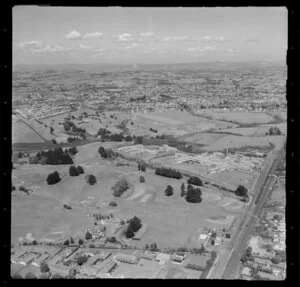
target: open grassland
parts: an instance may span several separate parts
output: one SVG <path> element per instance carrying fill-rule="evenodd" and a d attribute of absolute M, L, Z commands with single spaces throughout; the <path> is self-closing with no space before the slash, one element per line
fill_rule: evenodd
<path fill-rule="evenodd" d="M 25 143 L 40 142 L 44 142 L 44 141 L 35 131 L 30 128 L 24 123 L 20 121 L 15 121 L 17 122 L 13 122 L 12 129 L 12 143 L 18 143 L 20 142 Z"/>
<path fill-rule="evenodd" d="M 236 208 L 236 203 L 231 198 L 229 204 L 222 203 L 226 198 L 223 194 L 205 187 L 201 187 L 203 194 L 203 201 L 198 204 L 187 203 L 180 195 L 180 184 L 187 181 L 166 178 L 155 175 L 153 171 L 142 172 L 138 171 L 136 166 L 116 167 L 114 162 L 101 159 L 97 152 L 99 144 L 94 143 L 87 146 L 78 147 L 79 151 L 74 160 L 76 164 L 81 163 L 87 173 L 96 175 L 97 183 L 91 186 L 86 183 L 85 174 L 72 178 L 68 174 L 68 166 L 22 165 L 13 170 L 13 182 L 17 187 L 21 184 L 34 190 L 29 196 L 18 190 L 12 193 L 12 242 L 30 232 L 38 239 L 62 240 L 71 236 L 75 237 L 81 235 L 86 226 L 93 224 L 92 213 L 99 212 L 106 215 L 112 213 L 117 217 L 127 219 L 137 215 L 148 227 L 146 232 L 140 241 L 134 241 L 133 244 L 142 247 L 147 243 L 155 242 L 162 248 L 167 247 L 192 246 L 191 237 L 200 225 L 211 223 L 207 219 L 214 217 L 227 218 L 227 216 L 237 216 L 243 207 Z M 117 179 L 124 177 L 128 181 L 130 188 L 120 197 L 113 197 L 111 188 Z M 62 176 L 62 180 L 57 184 L 50 186 L 46 184 L 45 177 L 56 169 Z M 170 197 L 165 197 L 164 190 L 169 183 L 174 189 L 174 195 Z M 115 207 L 111 207 L 107 204 L 112 200 L 119 204 Z M 63 204 L 71 204 L 72 210 L 63 209 Z M 139 183 L 139 175 L 145 176 L 145 183 Z M 220 225 L 227 227 L 230 223 L 225 221 Z"/>

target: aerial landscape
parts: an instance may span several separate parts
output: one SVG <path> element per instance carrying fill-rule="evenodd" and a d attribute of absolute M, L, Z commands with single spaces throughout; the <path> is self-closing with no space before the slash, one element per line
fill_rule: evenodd
<path fill-rule="evenodd" d="M 202 53 L 215 53 L 212 48 L 203 47 L 197 57 L 184 54 L 182 61 L 172 54 L 164 56 L 168 60 L 146 61 L 148 53 L 121 55 L 119 63 L 112 61 L 107 53 L 108 62 L 97 61 L 93 52 L 92 59 L 71 47 L 51 46 L 32 38 L 28 39 L 33 24 L 21 30 L 19 20 L 30 22 L 29 15 L 41 12 L 41 22 L 46 15 L 54 17 L 48 10 L 63 8 L 21 7 L 14 9 L 14 51 L 12 111 L 11 268 L 11 275 L 13 279 L 99 278 L 206 279 L 281 280 L 286 278 L 285 174 L 287 123 L 286 83 L 287 71 L 285 56 L 266 61 L 261 58 L 224 59 L 210 54 L 202 61 Z M 179 36 L 159 38 L 152 30 L 161 9 L 145 10 L 149 18 L 147 32 L 140 33 L 140 40 L 125 32 L 113 40 L 101 32 L 82 34 L 66 26 L 65 41 L 79 44 L 85 52 L 92 51 L 92 44 L 79 41 L 114 41 L 115 46 L 128 50 L 129 45 L 138 47 L 156 45 L 162 41 L 171 46 L 178 40 L 178 50 L 184 42 Z M 130 14 L 113 12 L 111 17 L 127 18 L 132 16 L 135 8 L 129 8 Z M 223 45 L 224 36 L 219 36 L 208 45 Z M 81 8 L 76 13 L 95 16 Z M 269 10 L 270 15 L 278 13 L 284 15 L 283 11 Z M 286 43 L 285 36 L 281 36 L 282 48 Z M 193 38 L 187 47 L 191 51 L 190 45 L 198 40 Z M 202 41 L 218 36 L 204 36 Z M 105 19 L 98 29 L 104 30 Z M 98 8 L 109 12 L 114 8 Z M 107 52 L 105 47 L 98 57 Z M 68 11 L 62 10 L 59 18 Z M 281 21 L 283 31 L 285 21 Z M 73 52 L 77 60 L 72 59 Z"/>

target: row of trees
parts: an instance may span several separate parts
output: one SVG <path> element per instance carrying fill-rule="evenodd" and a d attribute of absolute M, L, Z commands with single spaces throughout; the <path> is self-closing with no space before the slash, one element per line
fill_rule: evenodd
<path fill-rule="evenodd" d="M 119 180 L 118 180 L 112 188 L 113 192 L 113 196 L 118 197 L 120 197 L 128 188 L 129 190 L 129 186 L 127 181 L 125 181 L 127 180 L 123 178 Z"/>
<path fill-rule="evenodd" d="M 155 170 L 155 174 L 158 175 L 171 178 L 181 179 L 182 177 L 181 173 L 178 171 L 168 168 L 158 168 Z"/>
<path fill-rule="evenodd" d="M 201 180 L 200 178 L 199 180 L 199 178 L 195 176 L 191 176 L 188 180 L 187 183 L 190 184 L 196 185 L 198 186 L 202 186 L 203 184 Z"/>
<path fill-rule="evenodd" d="M 64 122 L 63 125 L 65 131 L 72 131 L 74 133 L 86 133 L 86 129 L 78 127 L 71 121 L 68 120 Z"/>
<path fill-rule="evenodd" d="M 105 149 L 104 147 L 100 146 L 98 150 L 98 152 L 102 158 L 111 158 L 115 156 L 113 155 L 115 155 L 113 151 L 109 149 Z"/>
<path fill-rule="evenodd" d="M 199 203 L 202 201 L 201 194 L 202 196 L 202 192 L 200 188 L 195 188 L 190 184 L 188 184 L 187 189 L 186 191 L 184 183 L 182 183 L 181 188 L 181 197 L 184 197 L 187 202 L 194 203 Z"/>
<path fill-rule="evenodd" d="M 84 173 L 84 169 L 79 165 L 76 167 L 73 165 L 71 165 L 69 169 L 69 175 L 72 176 L 77 176 Z"/>
<path fill-rule="evenodd" d="M 48 150 L 48 152 L 46 151 L 42 151 L 37 153 L 36 156 L 37 161 L 41 163 L 42 164 L 56 165 L 67 164 L 73 164 L 73 159 L 72 161 L 71 155 L 75 155 L 78 152 L 76 147 L 73 147 L 69 149 L 65 149 L 65 151 L 60 147 L 57 148 Z"/>
<path fill-rule="evenodd" d="M 134 216 L 133 218 L 129 220 L 129 224 L 125 232 L 125 234 L 126 238 L 130 238 L 134 237 L 135 232 L 137 232 L 142 226 L 141 221 L 138 217 Z"/>
<path fill-rule="evenodd" d="M 281 130 L 277 127 L 272 127 L 270 128 L 269 129 L 267 133 L 266 131 L 266 135 L 272 135 L 270 136 L 275 135 L 281 135 Z"/>
<path fill-rule="evenodd" d="M 214 263 L 215 260 L 217 256 L 217 253 L 214 251 L 211 252 L 211 257 L 210 259 L 206 261 L 206 265 L 203 272 L 200 277 L 200 279 L 205 279 Z"/>

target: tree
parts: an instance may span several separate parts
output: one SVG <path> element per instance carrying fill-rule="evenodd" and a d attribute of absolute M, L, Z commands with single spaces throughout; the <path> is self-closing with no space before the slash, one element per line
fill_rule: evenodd
<path fill-rule="evenodd" d="M 78 153 L 77 147 L 75 146 L 74 146 L 69 149 L 69 153 L 72 155 L 74 155 Z"/>
<path fill-rule="evenodd" d="M 88 175 L 87 180 L 87 181 L 90 185 L 94 185 L 97 181 L 95 176 L 91 174 L 92 175 Z"/>
<path fill-rule="evenodd" d="M 74 240 L 71 236 L 70 241 L 71 242 L 69 243 L 74 244 Z"/>
<path fill-rule="evenodd" d="M 181 195 L 180 193 L 181 197 L 184 197 L 186 193 L 185 188 L 184 182 L 183 184 L 182 182 L 181 189 Z"/>
<path fill-rule="evenodd" d="M 185 198 L 187 202 L 194 203 L 199 203 L 203 200 L 202 199 L 201 197 L 202 193 L 200 189 L 201 188 L 193 188 L 189 183 L 187 190 Z"/>
<path fill-rule="evenodd" d="M 216 238 L 216 234 L 217 236 L 216 232 L 212 232 L 212 233 L 211 237 L 214 238 Z"/>
<path fill-rule="evenodd" d="M 43 262 L 42 262 L 40 266 L 40 269 L 41 273 L 46 273 L 50 271 L 50 269 L 47 263 Z"/>
<path fill-rule="evenodd" d="M 64 241 L 63 245 L 69 245 L 69 243 L 70 243 L 68 239 Z"/>
<path fill-rule="evenodd" d="M 166 189 L 165 190 L 165 194 L 166 196 L 170 196 L 173 195 L 173 187 L 169 185 L 168 185 Z"/>
<path fill-rule="evenodd" d="M 130 224 L 125 232 L 125 234 L 126 238 L 130 238 L 134 237 L 134 233 L 133 228 Z"/>
<path fill-rule="evenodd" d="M 158 248 L 156 243 L 152 243 L 151 245 L 150 243 L 150 251 L 153 252 L 158 251 Z"/>
<path fill-rule="evenodd" d="M 280 259 L 277 257 L 273 257 L 271 260 L 272 263 L 275 264 L 279 264 L 280 263 Z"/>
<path fill-rule="evenodd" d="M 69 168 L 69 175 L 72 176 L 78 176 L 78 172 L 76 167 L 73 165 L 72 164 Z"/>
<path fill-rule="evenodd" d="M 145 244 L 145 249 L 148 250 L 149 249 L 149 245 L 147 244 Z"/>
<path fill-rule="evenodd" d="M 141 184 L 142 183 L 146 181 L 145 180 L 144 176 L 140 176 L 139 180 Z"/>
<path fill-rule="evenodd" d="M 81 239 L 79 239 L 78 242 L 79 245 L 83 245 L 84 243 L 85 242 Z"/>
<path fill-rule="evenodd" d="M 58 183 L 61 179 L 59 174 L 56 170 L 55 172 L 51 173 L 47 176 L 46 180 L 48 184 L 48 185 L 52 185 Z"/>
<path fill-rule="evenodd" d="M 92 239 L 92 234 L 88 232 L 86 232 L 85 237 L 86 240 L 88 240 Z"/>
<path fill-rule="evenodd" d="M 82 166 L 78 165 L 77 167 L 77 171 L 78 175 L 83 174 L 84 174 L 84 168 L 83 170 Z"/>
<path fill-rule="evenodd" d="M 52 143 L 55 144 L 57 144 L 57 141 L 54 139 L 52 139 Z"/>
<path fill-rule="evenodd" d="M 87 263 L 88 258 L 85 256 L 79 256 L 77 259 L 77 264 L 80 266 L 84 264 L 86 261 Z"/>
<path fill-rule="evenodd" d="M 211 245 L 213 246 L 215 243 L 214 239 L 211 240 Z"/>
<path fill-rule="evenodd" d="M 113 195 L 116 197 L 120 197 L 129 187 L 128 183 L 127 183 L 126 179 L 123 178 L 121 179 L 115 183 L 116 184 L 112 187 L 113 193 Z"/>
<path fill-rule="evenodd" d="M 243 196 L 247 195 L 248 189 L 241 185 L 239 185 L 236 190 L 235 193 L 237 196 Z"/>
<path fill-rule="evenodd" d="M 128 134 L 125 138 L 126 141 L 132 141 L 134 139 L 129 135 Z"/>

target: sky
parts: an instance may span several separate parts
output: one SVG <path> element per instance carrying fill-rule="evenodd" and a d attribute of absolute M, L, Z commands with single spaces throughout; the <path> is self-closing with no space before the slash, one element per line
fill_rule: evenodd
<path fill-rule="evenodd" d="M 167 63 L 184 63 L 208 61 L 284 61 L 286 56 L 287 42 L 287 10 L 283 7 L 249 7 L 237 8 L 233 7 L 205 8 L 134 8 L 112 7 L 58 7 L 14 6 L 13 11 L 13 64 L 79 64 L 102 63 L 126 64 Z"/>

